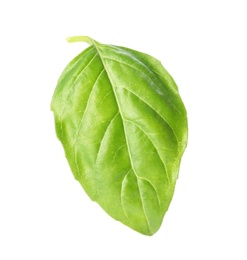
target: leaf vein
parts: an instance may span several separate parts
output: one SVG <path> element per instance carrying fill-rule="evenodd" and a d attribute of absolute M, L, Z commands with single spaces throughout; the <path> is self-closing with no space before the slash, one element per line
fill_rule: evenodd
<path fill-rule="evenodd" d="M 125 174 L 125 175 L 121 183 L 121 185 L 120 198 L 122 209 L 123 207 L 123 211 L 125 215 L 129 220 L 131 222 L 132 222 L 131 219 L 130 220 L 125 209 L 125 207 L 123 203 L 123 196 L 124 198 L 123 189 L 123 185 L 125 180 L 130 172 L 131 172 L 132 168 Z"/>
<path fill-rule="evenodd" d="M 119 113 L 118 111 L 110 121 L 105 130 L 103 134 L 103 136 L 100 142 L 98 150 L 96 156 L 94 171 L 94 180 L 96 191 L 96 197 L 98 192 L 97 189 L 97 170 L 98 158 L 102 145 L 104 139 L 106 135 L 106 133 L 116 117 L 117 117 Z"/>
<path fill-rule="evenodd" d="M 99 79 L 105 70 L 104 68 L 103 68 L 96 79 L 93 85 L 88 99 L 87 102 L 84 112 L 83 112 L 81 120 L 78 126 L 77 133 L 76 131 L 75 137 L 74 144 L 73 142 L 74 157 L 77 170 L 77 173 L 79 177 L 79 169 L 76 157 L 76 151 L 75 146 L 76 148 L 77 139 L 78 139 L 82 124 L 83 121 L 85 116 L 86 110 L 87 110 L 90 99 L 91 96 L 94 88 Z"/>
<path fill-rule="evenodd" d="M 165 170 L 166 176 L 168 183 L 169 184 L 170 184 L 170 180 L 169 180 L 167 168 L 159 153 L 157 148 L 154 144 L 150 137 L 145 130 L 138 125 L 132 121 L 124 119 L 126 120 L 124 121 L 126 121 L 133 124 L 139 128 L 148 138 L 152 144 L 156 151 L 159 157 L 159 158 L 163 165 Z"/>
<path fill-rule="evenodd" d="M 86 65 L 73 81 L 73 83 L 72 83 L 66 99 L 68 101 L 68 100 L 72 93 L 73 88 L 74 90 L 75 84 L 78 78 L 82 75 L 85 70 L 91 63 L 97 55 L 97 52 Z M 63 137 L 63 125 L 62 123 L 64 114 L 68 106 L 68 103 L 67 101 L 63 109 L 63 110 L 59 119 L 60 123 L 61 137 L 62 139 Z M 91 50 L 93 49 L 90 49 L 87 53 Z"/>
<path fill-rule="evenodd" d="M 120 146 L 116 151 L 113 158 L 113 162 L 114 162 L 117 156 L 118 151 L 124 147 L 125 146 L 127 145 L 125 144 L 124 144 Z"/>
<path fill-rule="evenodd" d="M 116 62 L 127 66 L 137 71 L 145 76 L 151 80 L 153 84 L 157 87 L 157 83 L 145 73 L 133 66 L 129 64 L 112 58 L 107 57 L 103 57 L 106 59 L 111 60 Z M 153 70 L 150 69 L 146 66 L 147 65 L 141 62 L 137 59 L 134 58 L 134 60 L 138 63 L 143 65 L 154 75 L 155 79 L 156 79 L 163 85 L 160 81 L 156 76 Z M 176 111 L 181 115 L 181 113 L 174 105 L 168 97 L 167 96 L 165 97 Z"/>
<path fill-rule="evenodd" d="M 156 197 L 158 201 L 159 207 L 160 205 L 160 200 L 158 196 L 158 193 L 155 187 L 152 183 L 152 182 L 147 179 L 143 177 L 139 177 L 139 179 L 145 180 L 147 182 L 151 185 L 155 192 L 156 196 Z"/>
<path fill-rule="evenodd" d="M 135 96 L 139 99 L 149 107 L 161 118 L 162 118 L 165 123 L 169 126 L 173 133 L 173 135 L 174 135 L 177 142 L 177 144 L 179 144 L 178 139 L 176 135 L 174 130 L 164 117 L 158 113 L 158 110 L 157 112 L 155 108 L 154 108 L 142 98 L 132 91 L 125 87 L 121 86 L 115 86 L 115 87 L 127 89 L 126 90 Z"/>

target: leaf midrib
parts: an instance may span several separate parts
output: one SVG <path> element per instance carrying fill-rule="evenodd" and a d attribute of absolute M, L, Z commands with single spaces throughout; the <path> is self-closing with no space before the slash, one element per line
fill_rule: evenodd
<path fill-rule="evenodd" d="M 130 161 L 131 167 L 137 179 L 137 183 L 139 191 L 141 202 L 144 214 L 147 222 L 147 226 L 150 233 L 152 234 L 152 233 L 148 217 L 147 216 L 144 204 L 143 199 L 141 195 L 140 187 L 138 181 L 139 176 L 137 174 L 134 168 L 134 166 L 131 155 L 128 141 L 125 128 L 123 115 L 119 101 L 117 97 L 117 95 L 113 86 L 113 84 L 111 78 L 109 74 L 110 74 L 107 70 L 106 64 L 105 64 L 103 56 L 100 51 L 98 47 L 96 42 L 93 42 L 95 48 L 98 53 L 100 59 L 103 65 L 107 76 L 110 82 L 114 95 L 118 108 L 120 116 L 122 121 L 123 127 L 124 136 L 126 141 L 126 144 Z"/>

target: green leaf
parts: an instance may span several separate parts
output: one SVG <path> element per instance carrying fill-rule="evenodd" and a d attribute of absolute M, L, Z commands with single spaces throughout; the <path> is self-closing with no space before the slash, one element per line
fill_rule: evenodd
<path fill-rule="evenodd" d="M 54 113 L 57 136 L 63 145 L 67 159 L 76 180 L 78 180 L 90 198 L 98 203 L 110 216 L 144 235 L 152 235 L 158 230 L 171 201 L 178 175 L 181 158 L 187 143 L 187 120 L 186 111 L 174 81 L 158 60 L 146 54 L 123 47 L 101 44 L 88 37 L 82 36 L 68 38 L 69 42 L 84 41 L 91 45 L 69 63 L 60 77 L 52 99 L 51 109 Z"/>

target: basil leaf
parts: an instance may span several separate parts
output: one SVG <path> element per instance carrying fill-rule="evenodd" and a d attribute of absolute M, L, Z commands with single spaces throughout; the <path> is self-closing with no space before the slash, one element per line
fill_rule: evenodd
<path fill-rule="evenodd" d="M 64 148 L 67 159 L 74 175 L 91 199 L 97 202 L 110 216 L 144 235 L 153 235 L 159 228 L 172 198 L 178 174 L 181 157 L 187 144 L 187 120 L 186 111 L 174 81 L 158 60 L 146 54 L 123 47 L 101 44 L 88 37 L 76 36 L 68 39 L 72 42 L 77 41 L 89 42 L 90 46 L 69 63 L 60 77 L 52 101 L 51 108 L 54 113 L 56 133 Z"/>

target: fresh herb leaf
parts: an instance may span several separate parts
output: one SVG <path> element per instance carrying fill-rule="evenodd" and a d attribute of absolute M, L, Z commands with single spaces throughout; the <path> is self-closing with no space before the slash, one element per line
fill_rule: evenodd
<path fill-rule="evenodd" d="M 67 39 L 71 42 L 80 41 L 87 42 L 91 45 L 69 63 L 60 77 L 52 99 L 51 109 L 54 113 L 57 136 L 63 145 L 68 162 L 74 175 L 91 199 L 97 202 L 109 215 L 135 230 L 146 235 L 152 235 L 158 230 L 171 201 L 178 175 L 181 158 L 187 144 L 187 120 L 186 111 L 178 92 L 175 82 L 159 61 L 149 55 L 123 47 L 102 44 L 86 36 L 77 36 Z"/>

